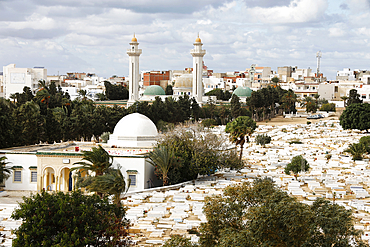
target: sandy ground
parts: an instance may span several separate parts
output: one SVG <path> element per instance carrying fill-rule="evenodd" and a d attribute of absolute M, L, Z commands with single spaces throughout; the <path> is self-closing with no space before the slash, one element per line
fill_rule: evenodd
<path fill-rule="evenodd" d="M 269 121 L 263 121 L 257 122 L 257 125 L 273 125 L 278 126 L 282 125 L 295 124 L 306 124 L 308 120 L 309 121 L 312 123 L 320 122 L 320 121 L 324 120 L 328 120 L 333 119 L 337 120 L 339 119 L 338 114 L 336 116 L 332 116 L 327 118 L 317 119 L 307 119 L 306 117 L 298 118 L 284 118 L 283 116 L 279 116 L 274 118 Z"/>

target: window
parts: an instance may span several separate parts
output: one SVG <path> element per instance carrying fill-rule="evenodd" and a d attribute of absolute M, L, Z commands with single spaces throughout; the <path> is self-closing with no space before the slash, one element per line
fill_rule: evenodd
<path fill-rule="evenodd" d="M 37 181 L 37 171 L 31 171 L 31 183 L 36 183 Z"/>
<path fill-rule="evenodd" d="M 366 99 L 366 95 L 362 95 L 361 97 L 362 99 Z"/>
<path fill-rule="evenodd" d="M 22 171 L 20 170 L 15 170 L 13 174 L 14 174 L 14 182 L 22 182 Z"/>
<path fill-rule="evenodd" d="M 129 175 L 129 179 L 131 179 L 130 186 L 136 186 L 136 175 Z"/>

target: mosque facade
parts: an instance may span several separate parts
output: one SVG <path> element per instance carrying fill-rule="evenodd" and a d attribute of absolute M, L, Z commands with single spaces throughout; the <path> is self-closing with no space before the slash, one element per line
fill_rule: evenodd
<path fill-rule="evenodd" d="M 0 156 L 7 156 L 8 165 L 14 169 L 11 175 L 5 182 L 5 190 L 54 191 L 70 191 L 74 188 L 76 179 L 76 171 L 70 171 L 75 166 L 74 163 L 82 161 L 83 157 L 82 151 L 91 151 L 93 147 L 100 145 L 113 157 L 113 168 L 121 167 L 121 171 L 126 179 L 131 178 L 131 183 L 129 191 L 138 191 L 158 186 L 161 184 L 157 179 L 154 173 L 154 168 L 148 161 L 148 155 L 153 149 L 157 142 L 158 132 L 155 125 L 150 119 L 143 115 L 138 113 L 133 113 L 122 118 L 115 127 L 113 134 L 111 134 L 107 144 L 94 143 L 90 142 L 69 142 L 46 145 L 36 145 L 24 147 L 17 147 L 0 150 Z"/>

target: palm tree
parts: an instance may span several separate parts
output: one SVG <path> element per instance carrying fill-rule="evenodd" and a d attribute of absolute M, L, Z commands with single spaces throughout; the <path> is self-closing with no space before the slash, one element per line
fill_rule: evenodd
<path fill-rule="evenodd" d="M 347 96 L 341 96 L 343 97 L 339 97 L 344 101 L 344 107 L 348 106 L 347 105 L 347 101 L 349 97 Z"/>
<path fill-rule="evenodd" d="M 7 164 L 9 164 L 9 162 L 6 162 L 7 157 L 3 156 L 1 157 L 0 158 L 0 184 L 1 184 L 8 178 L 9 178 L 10 175 L 12 171 L 12 168 L 6 167 Z"/>
<path fill-rule="evenodd" d="M 87 97 L 87 91 L 86 90 L 82 90 L 82 89 L 78 91 L 79 97 L 83 98 L 82 99 L 82 100 L 86 100 L 87 99 L 86 95 Z"/>
<path fill-rule="evenodd" d="M 163 183 L 163 187 L 164 186 L 168 185 L 168 173 L 174 161 L 174 150 L 164 145 L 160 145 L 162 146 L 155 147 L 151 153 L 150 151 L 148 162 L 158 169 L 162 176 Z"/>
<path fill-rule="evenodd" d="M 92 151 L 83 151 L 83 161 L 77 162 L 72 165 L 80 165 L 71 169 L 71 171 L 78 170 L 78 179 L 76 185 L 79 187 L 84 187 L 88 189 L 91 184 L 93 183 L 95 178 L 103 175 L 111 166 L 113 162 L 113 158 L 108 153 L 100 144 L 98 148 L 94 147 L 93 146 Z M 81 172 L 85 172 L 94 172 L 95 176 L 89 175 L 81 178 Z M 102 197 L 102 192 L 97 192 L 98 195 Z"/>
<path fill-rule="evenodd" d="M 120 165 L 117 169 L 113 168 L 109 168 L 105 174 L 94 178 L 92 183 L 87 187 L 88 190 L 104 194 L 113 195 L 113 201 L 116 205 L 120 206 L 121 204 L 121 194 L 127 192 L 130 186 L 131 182 L 129 178 L 127 184 L 126 183 L 125 178 L 122 174 Z"/>
<path fill-rule="evenodd" d="M 227 124 L 225 129 L 226 133 L 230 133 L 229 140 L 236 145 L 240 145 L 241 150 L 239 160 L 240 158 L 241 161 L 242 157 L 243 148 L 245 141 L 249 142 L 249 136 L 253 133 L 257 126 L 255 121 L 249 117 L 247 116 L 238 116 L 234 121 Z"/>
<path fill-rule="evenodd" d="M 354 144 L 350 144 L 348 149 L 347 149 L 343 152 L 347 152 L 349 153 L 353 156 L 352 159 L 355 160 L 362 160 L 363 158 L 363 154 L 366 153 L 366 148 L 364 144 L 362 143 L 352 143 Z"/>
<path fill-rule="evenodd" d="M 295 104 L 297 101 L 297 95 L 291 90 L 289 90 L 282 98 L 282 105 L 285 110 L 285 111 L 289 110 L 289 114 L 290 113 L 295 110 Z"/>
<path fill-rule="evenodd" d="M 113 159 L 105 149 L 100 145 L 99 144 L 98 148 L 94 147 L 93 146 L 92 151 L 83 151 L 83 159 L 81 159 L 86 161 L 82 161 L 74 163 L 73 165 L 80 165 L 82 166 L 74 167 L 70 170 L 75 170 L 88 171 L 95 172 L 95 177 L 103 175 L 106 170 L 112 165 Z"/>

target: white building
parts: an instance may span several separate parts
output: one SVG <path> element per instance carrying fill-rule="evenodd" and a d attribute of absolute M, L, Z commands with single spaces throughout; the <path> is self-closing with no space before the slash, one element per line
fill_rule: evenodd
<path fill-rule="evenodd" d="M 0 150 L 0 156 L 7 156 L 7 161 L 14 170 L 5 183 L 5 190 L 22 190 L 39 191 L 43 190 L 54 191 L 70 191 L 74 187 L 76 172 L 71 170 L 75 163 L 81 161 L 83 157 L 82 151 L 90 151 L 94 147 L 98 147 L 97 144 L 89 142 L 66 142 L 62 143 L 49 145 L 37 145 L 22 147 L 17 147 Z M 131 179 L 130 191 L 138 191 L 155 186 L 160 185 L 154 173 L 154 167 L 148 163 L 147 159 L 148 154 L 156 143 L 158 132 L 153 122 L 145 116 L 138 113 L 134 113 L 123 117 L 117 124 L 112 135 L 110 137 L 108 144 L 101 144 L 104 149 L 113 157 L 113 166 L 116 167 L 120 166 L 123 175 L 127 178 Z"/>
<path fill-rule="evenodd" d="M 341 80 L 352 81 L 356 80 L 355 75 L 353 70 L 352 72 L 350 68 L 345 68 L 341 71 L 337 71 L 336 78 L 336 80 Z"/>
<path fill-rule="evenodd" d="M 5 96 L 5 98 L 9 99 L 11 94 L 17 93 L 22 93 L 25 86 L 29 87 L 33 93 L 36 93 L 38 86 L 40 80 L 44 80 L 47 81 L 47 71 L 44 67 L 26 68 L 16 68 L 14 63 L 3 67 L 3 86 L 2 90 Z"/>
<path fill-rule="evenodd" d="M 204 92 L 204 93 L 208 93 L 208 92 L 218 88 L 224 90 L 225 88 L 225 83 L 223 79 L 224 78 L 218 78 L 211 76 L 208 78 L 203 78 Z"/>
<path fill-rule="evenodd" d="M 292 73 L 292 78 L 297 81 L 301 81 L 304 80 L 305 77 L 313 77 L 316 75 L 311 71 L 313 70 L 309 68 L 307 69 L 296 69 L 295 72 Z"/>

